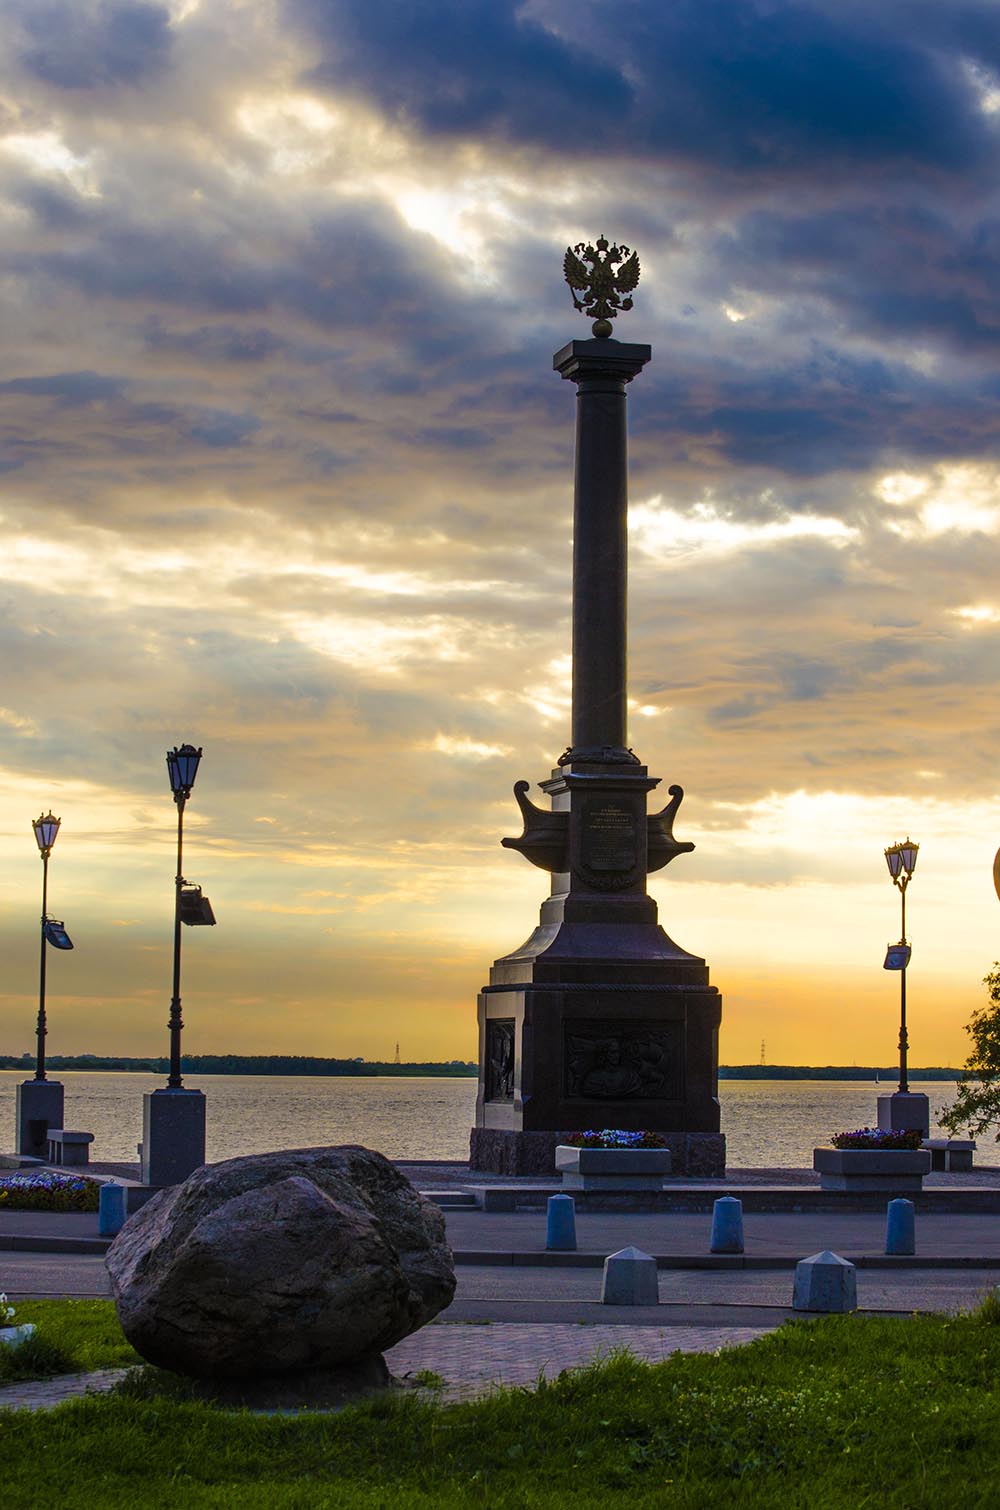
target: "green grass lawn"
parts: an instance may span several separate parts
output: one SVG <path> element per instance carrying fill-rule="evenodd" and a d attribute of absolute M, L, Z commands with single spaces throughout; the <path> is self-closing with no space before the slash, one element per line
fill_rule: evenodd
<path fill-rule="evenodd" d="M 325 1415 L 268 1416 L 226 1411 L 145 1388 L 68 1404 L 53 1411 L 0 1414 L 0 1501 L 7 1510 L 50 1504 L 65 1510 L 231 1507 L 247 1510 L 361 1510 L 564 1507 L 581 1510 L 620 1506 L 826 1510 L 978 1510 L 1000 1502 L 1000 1328 L 995 1304 L 960 1318 L 832 1317 L 793 1323 L 751 1346 L 710 1356 L 680 1355 L 658 1366 L 621 1356 L 532 1390 L 505 1390 L 474 1404 L 449 1406 L 408 1394 Z M 61 1347 L 103 1366 L 126 1358 L 120 1335 L 99 1320 L 101 1302 L 48 1303 L 54 1323 L 65 1310 Z M 37 1319 L 44 1334 L 50 1329 L 39 1304 L 18 1306 L 18 1319 Z"/>

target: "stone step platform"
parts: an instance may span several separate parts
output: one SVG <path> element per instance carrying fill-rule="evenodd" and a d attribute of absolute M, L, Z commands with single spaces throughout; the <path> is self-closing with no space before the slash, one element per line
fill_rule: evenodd
<path fill-rule="evenodd" d="M 459 1189 L 437 1190 L 425 1189 L 420 1192 L 427 1198 L 443 1209 L 477 1209 L 478 1203 L 473 1191 Z"/>
<path fill-rule="evenodd" d="M 824 1191 L 816 1185 L 739 1185 L 717 1181 L 710 1184 L 687 1182 L 652 1192 L 592 1191 L 571 1191 L 579 1212 L 711 1212 L 716 1200 L 726 1195 L 741 1200 L 745 1212 L 882 1212 L 891 1194 L 883 1191 L 858 1192 Z M 1000 1185 L 945 1185 L 925 1187 L 919 1192 L 905 1192 L 918 1212 L 937 1213 L 1000 1214 Z M 521 1181 L 508 1184 L 468 1185 L 477 1207 L 485 1212 L 544 1210 L 551 1195 L 567 1193 L 561 1183 L 534 1184 Z"/>

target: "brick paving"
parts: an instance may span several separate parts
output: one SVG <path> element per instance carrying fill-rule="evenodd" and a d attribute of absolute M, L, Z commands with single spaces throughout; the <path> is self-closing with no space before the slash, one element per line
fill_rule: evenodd
<path fill-rule="evenodd" d="M 579 1326 L 560 1324 L 506 1324 L 495 1326 L 451 1324 L 429 1325 L 385 1353 L 391 1373 L 401 1381 L 424 1370 L 439 1375 L 445 1384 L 427 1392 L 445 1403 L 471 1400 L 499 1386 L 535 1387 L 541 1374 L 551 1381 L 563 1370 L 582 1366 L 617 1349 L 628 1348 L 637 1356 L 656 1363 L 676 1352 L 714 1352 L 721 1348 L 751 1342 L 773 1328 L 751 1327 L 634 1327 L 626 1325 Z M 0 1409 L 47 1409 L 90 1394 L 107 1393 L 128 1371 L 124 1369 L 107 1369 L 0 1387 Z"/>
<path fill-rule="evenodd" d="M 446 1382 L 435 1394 L 447 1402 L 468 1400 L 489 1392 L 494 1386 L 534 1387 L 542 1374 L 551 1382 L 565 1369 L 577 1368 L 625 1347 L 634 1354 L 651 1362 L 661 1362 L 675 1352 L 710 1352 L 751 1342 L 774 1328 L 758 1327 L 636 1327 L 626 1325 L 504 1324 L 496 1326 L 433 1324 L 405 1339 L 385 1354 L 392 1374 L 402 1379 L 426 1369 L 435 1372 Z"/>

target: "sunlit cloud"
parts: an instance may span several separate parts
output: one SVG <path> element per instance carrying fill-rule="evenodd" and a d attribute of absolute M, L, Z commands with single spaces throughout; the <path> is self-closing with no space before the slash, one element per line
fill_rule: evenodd
<path fill-rule="evenodd" d="M 813 539 L 836 547 L 844 547 L 857 537 L 857 531 L 838 519 L 805 514 L 761 522 L 745 521 L 725 516 L 713 502 L 698 502 L 686 513 L 664 504 L 660 496 L 631 507 L 629 518 L 631 537 L 639 549 L 648 555 L 663 560 L 673 557 L 735 553 L 743 550 L 767 548 L 795 540 Z"/>

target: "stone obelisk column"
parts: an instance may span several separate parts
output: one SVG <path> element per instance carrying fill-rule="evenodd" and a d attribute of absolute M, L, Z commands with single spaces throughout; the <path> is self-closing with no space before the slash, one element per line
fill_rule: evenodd
<path fill-rule="evenodd" d="M 647 793 L 659 784 L 627 746 L 627 385 L 651 358 L 650 347 L 613 341 L 610 323 L 638 281 L 638 260 L 627 248 L 611 247 L 605 239 L 567 252 L 566 271 L 577 307 L 597 316 L 592 339 L 569 342 L 554 358 L 554 369 L 578 387 L 574 522 L 572 743 L 541 787 L 552 802 L 548 810 L 531 803 L 526 780 L 514 786 L 525 826 L 521 837 L 501 841 L 552 875 L 550 894 L 542 905 L 539 926 L 522 947 L 496 961 L 479 999 L 480 1083 L 471 1146 L 471 1167 L 515 1174 L 549 1171 L 560 1136 L 594 1126 L 663 1132 L 677 1173 L 724 1173 L 725 1151 L 719 1128 L 717 1035 L 721 1005 L 703 960 L 677 947 L 658 924 L 656 903 L 646 891 L 646 875 L 694 846 L 674 840 L 671 826 L 684 793 L 674 785 L 663 811 L 647 815 Z"/>

